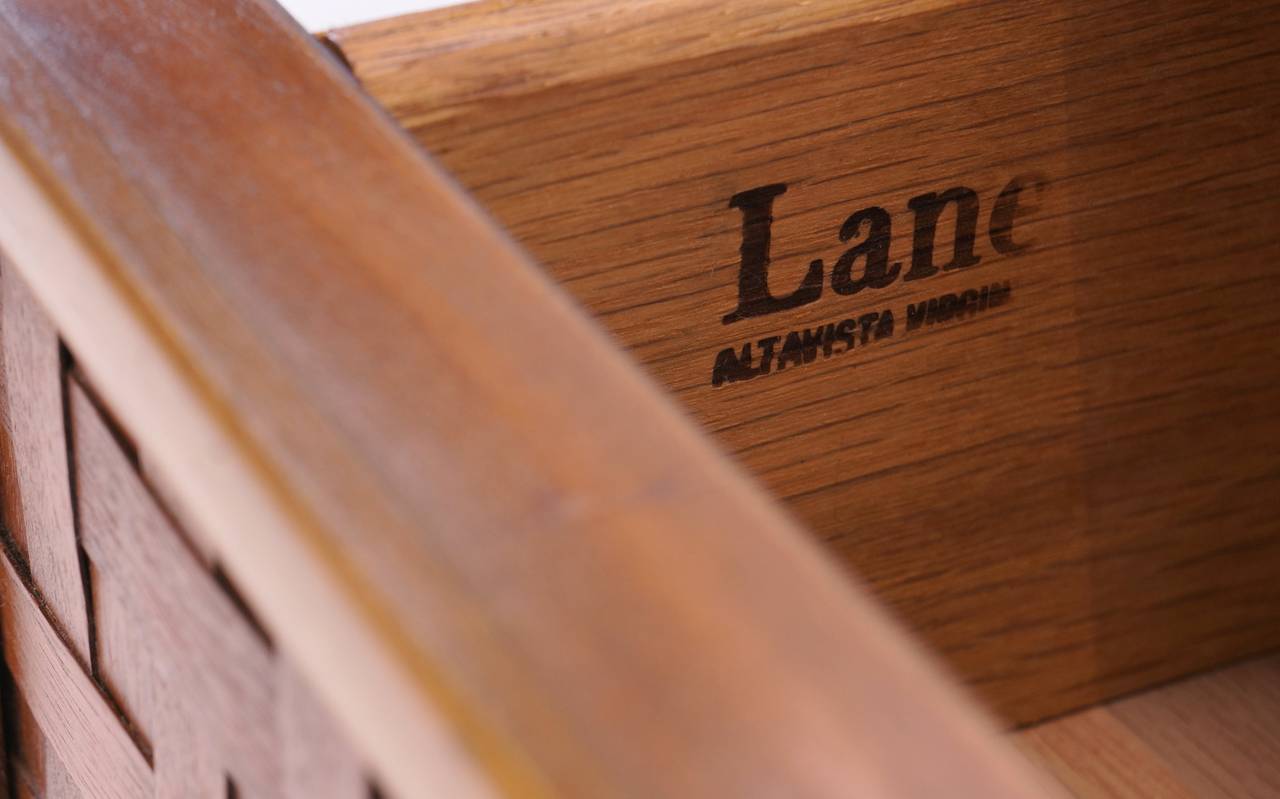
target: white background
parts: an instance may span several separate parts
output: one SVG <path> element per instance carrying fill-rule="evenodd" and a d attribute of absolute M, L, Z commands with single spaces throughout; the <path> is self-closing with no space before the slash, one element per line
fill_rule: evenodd
<path fill-rule="evenodd" d="M 310 32 L 320 32 L 337 27 L 438 7 L 458 4 L 464 0 L 278 0 Z"/>

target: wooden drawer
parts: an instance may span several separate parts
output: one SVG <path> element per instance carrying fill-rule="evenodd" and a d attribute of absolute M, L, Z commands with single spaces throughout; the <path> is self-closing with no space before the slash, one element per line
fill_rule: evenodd
<path fill-rule="evenodd" d="M 738 3 L 604 3 L 546 0 L 529 4 L 483 3 L 329 32 L 358 79 L 709 432 L 858 574 L 1010 722 L 1028 723 L 1280 645 L 1280 506 L 1275 502 L 1280 430 L 1280 350 L 1265 332 L 1280 323 L 1277 95 L 1279 6 L 1257 2 L 857 3 Z"/>
<path fill-rule="evenodd" d="M 382 797 L 373 775 L 399 796 L 1053 796 L 996 734 L 1277 649 L 1280 644 L 1279 351 L 1267 333 L 1280 319 L 1273 261 L 1280 252 L 1277 3 L 900 2 L 486 2 L 325 33 L 320 44 L 294 31 L 268 0 L 136 4 L 107 14 L 20 0 L 0 12 L 0 248 L 0 438 L 5 726 L 13 791 L 20 796 Z M 1062 778 L 1057 758 L 1097 728 L 1139 762 L 1147 744 L 1115 726 L 1157 704 L 1141 698 L 1035 729 L 1020 740 Z M 994 713 L 992 726 L 860 593 L 859 579 Z M 1247 684 L 1268 691 L 1270 669 L 1253 666 Z M 425 148 L 478 204 L 422 157 Z"/>

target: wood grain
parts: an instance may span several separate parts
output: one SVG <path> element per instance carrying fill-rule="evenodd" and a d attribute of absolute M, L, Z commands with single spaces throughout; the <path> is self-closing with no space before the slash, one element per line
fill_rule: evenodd
<path fill-rule="evenodd" d="M 151 795 L 154 788 L 151 772 L 144 758 L 98 689 L 43 614 L 8 557 L 0 556 L 0 622 L 3 626 L 5 659 L 30 708 L 30 712 L 64 772 L 84 796 L 129 799 Z"/>
<path fill-rule="evenodd" d="M 0 184 L 9 199 L 0 210 L 0 241 L 51 313 L 74 355 L 140 449 L 147 451 L 279 646 L 328 702 L 387 787 L 399 796 L 738 796 L 1031 797 L 1042 790 L 974 710 L 757 488 L 716 452 L 655 388 L 358 90 L 326 51 L 270 4 L 237 0 L 97 4 L 84 0 L 0 1 Z"/>
<path fill-rule="evenodd" d="M 1193 797 L 1200 799 L 1263 799 L 1280 794 L 1280 670 L 1280 661 L 1273 656 L 1211 673 L 1040 725 L 1017 734 L 1019 745 L 1081 799 L 1143 799 Z"/>
<path fill-rule="evenodd" d="M 266 642 L 209 575 L 151 497 L 78 382 L 70 390 L 82 535 L 92 568 L 101 678 L 154 749 L 156 784 L 160 797 L 223 796 L 229 783 L 245 797 L 343 796 L 342 763 L 354 759 L 320 709 L 307 710 L 310 695 L 302 685 L 291 684 L 285 696 L 277 683 L 278 675 L 295 682 L 275 660 Z M 302 794 L 290 792 L 296 768 L 285 759 L 305 755 L 327 736 L 338 740 L 313 758 L 334 758 L 313 771 L 322 789 Z M 292 723 L 300 711 L 310 713 L 305 726 Z"/>
<path fill-rule="evenodd" d="M 1017 740 L 1023 751 L 1057 777 L 1072 796 L 1080 798 L 1135 799 L 1161 797 L 1172 799 L 1193 799 L 1199 795 L 1190 792 L 1170 766 L 1154 752 L 1139 732 L 1128 727 L 1106 707 L 1096 707 L 1030 729 L 1019 734 Z"/>
<path fill-rule="evenodd" d="M 89 622 L 71 502 L 62 392 L 62 374 L 57 333 L 16 271 L 0 261 L 0 491 L 0 518 L 26 562 L 42 598 L 83 664 L 90 662 Z"/>
<path fill-rule="evenodd" d="M 494 0 L 330 33 L 364 87 L 413 133 L 684 406 L 1010 721 L 1028 722 L 1280 645 L 1280 469 L 1280 347 L 1268 332 L 1280 321 L 1280 213 L 1278 4 L 1271 2 L 1112 3 L 1095 0 L 948 2 L 603 2 Z M 797 293 L 814 260 L 824 261 L 814 302 L 725 324 L 738 306 L 744 214 L 730 199 L 754 188 L 785 185 L 773 200 L 769 289 L 775 300 Z M 963 187 L 975 192 L 974 265 L 907 281 L 920 256 L 911 201 Z M 736 357 L 749 342 L 756 373 L 763 368 L 762 340 L 802 336 L 875 313 L 874 330 L 893 312 L 893 333 L 825 358 L 822 345 L 798 346 L 788 367 L 714 387 L 714 366 L 729 347 Z M 892 284 L 838 295 L 834 275 L 843 253 L 873 237 L 869 216 L 841 232 L 860 209 L 885 211 L 890 231 L 886 268 L 902 264 Z M 909 309 L 934 297 L 1009 284 L 1009 302 L 911 329 Z M 935 267 L 951 256 L 958 219 L 952 202 L 936 227 Z M 1017 180 L 1024 186 L 1014 222 L 995 215 L 1002 193 Z M 865 278 L 865 247 L 849 277 Z"/>
<path fill-rule="evenodd" d="M 8 759 L 13 771 L 12 780 L 19 797 L 29 796 L 35 799 L 80 799 L 85 795 L 77 786 L 66 766 L 61 761 L 47 739 L 34 715 L 21 695 L 15 693 L 12 698 L 14 706 L 13 725 L 18 735 L 8 751 Z"/>

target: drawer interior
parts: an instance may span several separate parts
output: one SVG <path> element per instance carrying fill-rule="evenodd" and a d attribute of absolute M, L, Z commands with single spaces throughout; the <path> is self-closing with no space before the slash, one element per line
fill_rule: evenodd
<path fill-rule="evenodd" d="M 363 87 L 463 184 L 723 446 L 859 575 L 1010 723 L 1031 723 L 1280 645 L 1280 548 L 1276 456 L 1280 446 L 1280 353 L 1266 333 L 1280 320 L 1273 264 L 1280 251 L 1274 36 L 1280 13 L 1272 3 L 1161 3 L 848 4 L 834 0 L 797 7 L 757 1 L 728 16 L 694 3 L 642 3 L 593 14 L 572 2 L 477 3 L 327 33 Z"/>

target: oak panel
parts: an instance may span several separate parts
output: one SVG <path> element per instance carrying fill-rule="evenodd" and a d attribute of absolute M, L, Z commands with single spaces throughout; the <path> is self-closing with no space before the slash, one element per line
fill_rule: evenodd
<path fill-rule="evenodd" d="M 1278 5 L 1273 2 L 900 2 L 600 3 L 479 3 L 330 33 L 364 87 L 407 127 L 686 408 L 1011 722 L 1036 720 L 1280 644 L 1280 468 L 1280 349 L 1269 332 L 1280 320 L 1280 210 Z M 748 271 L 746 310 L 804 302 L 741 318 L 745 265 L 759 267 L 768 246 L 768 296 Z M 866 271 L 879 232 L 888 236 L 882 273 Z M 544 337 L 537 363 L 557 357 Z M 731 369 L 750 344 L 749 370 Z M 972 290 L 962 314 L 945 310 Z"/>

